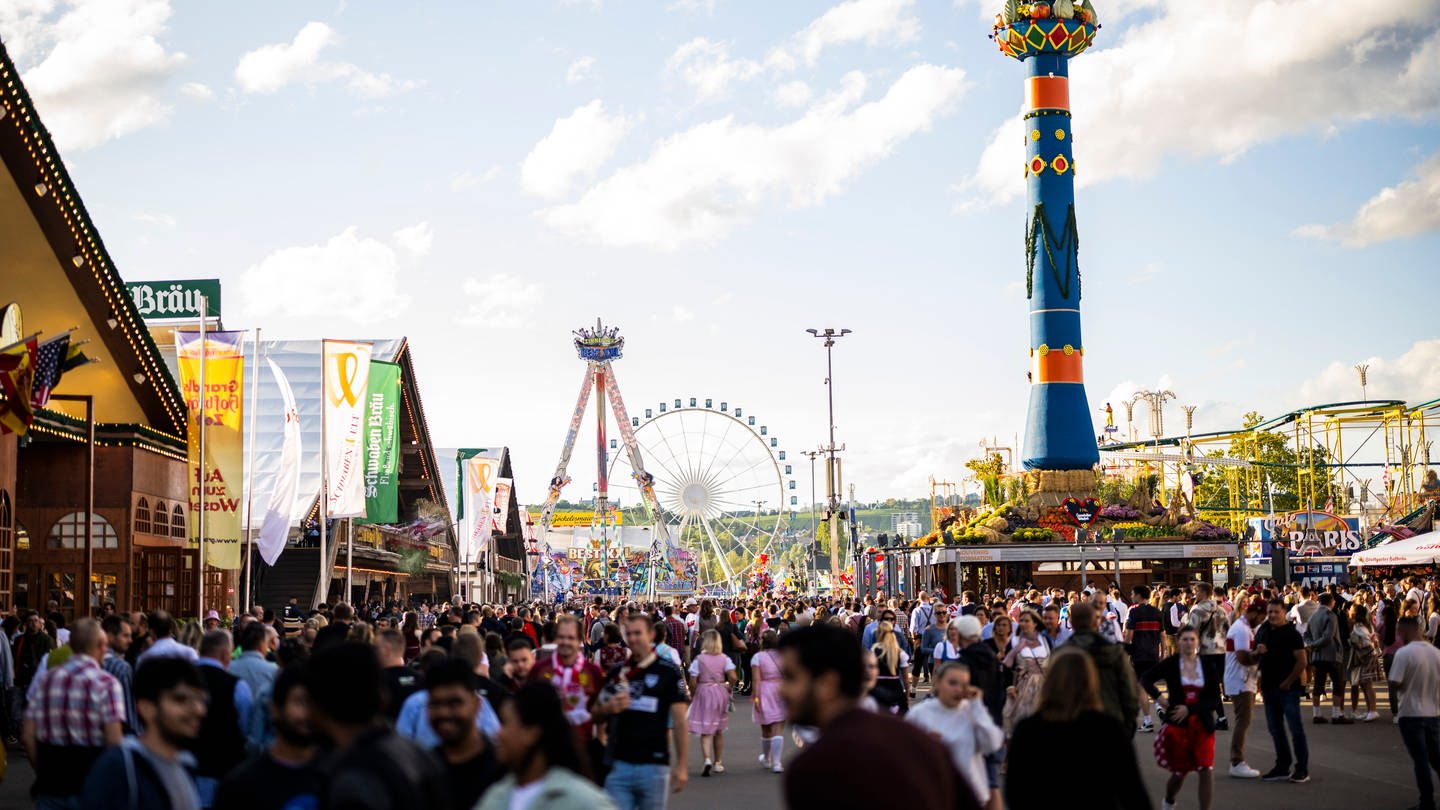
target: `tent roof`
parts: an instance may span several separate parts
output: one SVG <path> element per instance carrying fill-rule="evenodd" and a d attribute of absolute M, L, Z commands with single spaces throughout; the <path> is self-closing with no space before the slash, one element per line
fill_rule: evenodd
<path fill-rule="evenodd" d="M 1350 566 L 1409 566 L 1434 564 L 1440 557 L 1440 532 L 1433 531 L 1401 540 L 1396 540 L 1353 554 L 1350 559 Z"/>

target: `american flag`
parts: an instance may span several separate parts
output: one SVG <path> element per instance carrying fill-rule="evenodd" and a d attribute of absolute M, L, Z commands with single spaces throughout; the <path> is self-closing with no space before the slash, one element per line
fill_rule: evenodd
<path fill-rule="evenodd" d="M 34 408 L 45 407 L 55 387 L 59 382 L 63 372 L 63 362 L 67 357 L 70 335 L 66 333 L 43 343 L 38 346 L 31 403 Z"/>

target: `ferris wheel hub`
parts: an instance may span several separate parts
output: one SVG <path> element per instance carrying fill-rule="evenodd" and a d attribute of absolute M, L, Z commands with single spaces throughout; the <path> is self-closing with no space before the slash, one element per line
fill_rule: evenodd
<path fill-rule="evenodd" d="M 689 516 L 699 517 L 705 512 L 711 502 L 711 494 L 705 486 L 698 482 L 693 482 L 684 486 L 681 492 L 681 501 L 685 511 Z"/>

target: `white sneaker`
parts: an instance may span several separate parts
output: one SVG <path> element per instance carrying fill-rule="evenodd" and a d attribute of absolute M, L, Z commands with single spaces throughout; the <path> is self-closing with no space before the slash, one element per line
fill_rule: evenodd
<path fill-rule="evenodd" d="M 758 762 L 761 768 L 766 768 L 770 766 L 769 758 L 763 753 L 758 756 Z"/>
<path fill-rule="evenodd" d="M 1371 711 L 1358 718 L 1361 722 L 1369 723 L 1374 721 L 1379 718 L 1378 712 Z"/>
<path fill-rule="evenodd" d="M 1174 802 L 1166 801 L 1162 799 L 1162 810 L 1175 810 L 1176 805 Z"/>
<path fill-rule="evenodd" d="M 722 762 L 717 760 L 714 765 L 714 773 L 721 774 L 725 772 L 725 768 Z"/>
<path fill-rule="evenodd" d="M 1244 762 L 1234 764 L 1230 766 L 1230 776 L 1234 778 L 1251 779 L 1260 777 L 1261 773 Z"/>
<path fill-rule="evenodd" d="M 778 774 L 783 773 L 783 767 L 781 762 L 777 759 L 774 763 L 772 767 L 772 772 Z"/>

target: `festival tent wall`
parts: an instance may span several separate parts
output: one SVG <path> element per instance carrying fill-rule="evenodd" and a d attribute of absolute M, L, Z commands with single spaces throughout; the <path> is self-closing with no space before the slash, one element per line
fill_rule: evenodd
<path fill-rule="evenodd" d="M 1398 540 L 1353 554 L 1350 558 L 1349 564 L 1354 567 L 1375 566 L 1392 566 L 1399 567 L 1433 565 L 1440 559 L 1440 531 L 1434 531 L 1402 540 Z"/>

